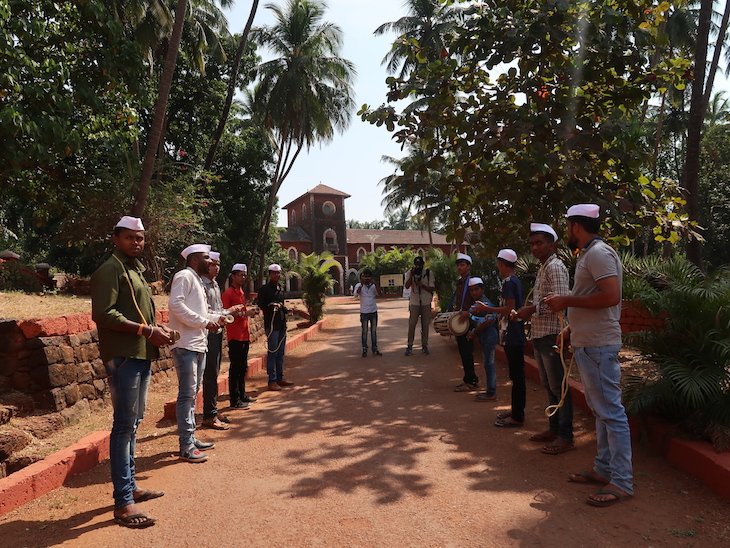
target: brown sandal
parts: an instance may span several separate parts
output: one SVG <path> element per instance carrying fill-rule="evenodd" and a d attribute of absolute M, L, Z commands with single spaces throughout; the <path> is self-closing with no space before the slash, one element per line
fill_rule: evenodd
<path fill-rule="evenodd" d="M 568 475 L 568 481 L 574 483 L 583 484 L 604 485 L 608 484 L 610 480 L 604 478 L 600 476 L 592 470 L 588 471 L 583 471 L 576 473 Z"/>
<path fill-rule="evenodd" d="M 574 442 L 559 438 L 558 438 L 552 443 L 548 444 L 541 449 L 542 453 L 550 455 L 556 455 L 564 453 L 569 451 L 575 449 Z"/>

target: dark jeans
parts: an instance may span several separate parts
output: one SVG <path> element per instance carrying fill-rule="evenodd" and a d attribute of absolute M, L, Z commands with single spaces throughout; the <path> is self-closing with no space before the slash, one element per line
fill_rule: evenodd
<path fill-rule="evenodd" d="M 474 347 L 473 341 L 468 340 L 465 335 L 456 337 L 457 344 L 464 372 L 463 382 L 472 385 L 478 384 L 478 378 L 475 372 L 473 353 Z"/>
<path fill-rule="evenodd" d="M 367 351 L 367 345 L 368 323 L 370 326 L 371 349 L 374 352 L 378 350 L 377 339 L 377 331 L 378 315 L 377 311 L 372 313 L 360 313 L 362 349 Z"/>
<path fill-rule="evenodd" d="M 229 373 L 229 392 L 231 405 L 233 405 L 243 398 L 246 394 L 245 387 L 245 380 L 248 368 L 248 356 L 250 341 L 243 341 L 232 340 L 228 342 L 230 364 Z"/>
<path fill-rule="evenodd" d="M 203 378 L 203 418 L 208 419 L 216 417 L 217 413 L 218 383 L 218 378 L 220 371 L 222 352 L 222 347 L 223 333 L 208 333 L 208 350 L 206 354 L 206 363 Z"/>
<path fill-rule="evenodd" d="M 284 380 L 284 361 L 287 333 L 284 329 L 284 331 L 272 331 L 267 338 L 268 347 L 267 354 L 267 366 L 268 382 L 273 383 Z"/>
<path fill-rule="evenodd" d="M 524 421 L 524 411 L 526 403 L 526 386 L 524 366 L 524 346 L 504 346 L 504 350 L 506 355 L 509 371 L 509 377 L 512 382 L 511 401 L 511 415 L 514 420 L 519 421 Z"/>
<path fill-rule="evenodd" d="M 133 493 L 136 489 L 134 456 L 136 447 L 136 434 L 137 428 L 143 417 L 145 408 L 151 372 L 149 360 L 119 357 L 104 363 L 108 377 L 113 408 L 113 423 L 110 439 L 110 460 L 114 502 L 117 509 L 134 503 Z"/>
<path fill-rule="evenodd" d="M 549 405 L 556 405 L 560 400 L 564 375 L 564 369 L 559 354 L 552 348 L 556 341 L 556 335 L 549 335 L 533 340 L 534 356 L 537 363 L 542 384 L 547 388 Z M 549 429 L 563 439 L 573 441 L 573 412 L 570 391 L 568 391 L 563 406 L 549 418 Z"/>

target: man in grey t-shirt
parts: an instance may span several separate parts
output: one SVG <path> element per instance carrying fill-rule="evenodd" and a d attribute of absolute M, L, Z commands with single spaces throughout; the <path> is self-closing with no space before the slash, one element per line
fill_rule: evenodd
<path fill-rule="evenodd" d="M 574 357 L 584 384 L 586 399 L 596 418 L 597 453 L 592 470 L 571 475 L 568 480 L 575 482 L 600 484 L 604 487 L 588 497 L 588 504 L 601 507 L 612 505 L 633 495 L 632 449 L 628 421 L 621 401 L 622 393 L 620 384 L 621 372 L 618 356 L 621 345 L 620 313 L 622 285 L 622 266 L 617 253 L 600 238 L 600 207 L 594 204 L 581 204 L 570 207 L 567 214 L 567 240 L 570 248 L 580 250 L 576 269 L 574 286 L 570 296 L 548 296 L 543 300 L 553 311 L 568 310 L 569 326 L 563 331 L 565 340 L 572 343 Z"/>

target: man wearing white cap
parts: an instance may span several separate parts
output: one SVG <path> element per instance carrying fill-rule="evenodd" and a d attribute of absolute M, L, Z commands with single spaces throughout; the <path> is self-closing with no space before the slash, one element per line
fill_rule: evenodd
<path fill-rule="evenodd" d="M 581 483 L 596 483 L 604 486 L 588 498 L 586 503 L 600 507 L 612 505 L 633 495 L 632 449 L 628 422 L 622 402 L 621 371 L 618 355 L 622 343 L 620 321 L 622 285 L 622 266 L 617 253 L 600 238 L 600 207 L 594 204 L 580 204 L 568 208 L 567 240 L 570 248 L 580 250 L 576 266 L 574 285 L 570 296 L 547 296 L 545 302 L 553 311 L 568 310 L 569 326 L 563 330 L 564 338 L 569 338 L 585 390 L 586 399 L 596 418 L 597 453 L 592 470 L 568 476 L 570 481 Z"/>
<path fill-rule="evenodd" d="M 515 266 L 518 256 L 514 250 L 507 248 L 498 251 L 496 264 L 501 280 L 500 307 L 490 307 L 477 302 L 477 310 L 500 314 L 507 327 L 501 336 L 505 354 L 508 361 L 509 377 L 512 382 L 511 399 L 511 407 L 510 411 L 499 412 L 494 424 L 498 427 L 513 428 L 521 427 L 524 423 L 524 410 L 526 402 L 526 385 L 524 367 L 524 354 L 525 338 L 523 322 L 517 318 L 511 319 L 511 312 L 522 307 L 524 303 L 523 291 L 521 282 L 515 274 Z"/>
<path fill-rule="evenodd" d="M 176 273 L 173 278 L 169 298 L 170 326 L 180 332 L 180 338 L 173 346 L 172 353 L 179 383 L 176 411 L 181 459 L 192 463 L 204 462 L 208 456 L 200 451 L 212 448 L 215 444 L 197 439 L 195 435 L 195 401 L 204 373 L 207 345 L 208 341 L 206 331 L 216 332 L 225 322 L 225 318 L 219 313 L 210 313 L 201 275 L 208 275 L 210 262 L 210 246 L 203 244 L 194 244 L 185 248 L 181 253 L 186 262 L 186 268 Z"/>
<path fill-rule="evenodd" d="M 469 316 L 469 309 L 474 303 L 474 299 L 470 296 L 468 283 L 471 276 L 471 270 L 472 260 L 469 255 L 462 253 L 457 253 L 456 262 L 457 273 L 459 277 L 457 283 L 451 306 L 451 311 L 459 311 L 465 316 Z M 456 336 L 457 345 L 464 372 L 462 382 L 454 388 L 454 392 L 471 392 L 478 389 L 478 378 L 475 372 L 473 353 L 473 341 L 468 338 L 464 335 Z"/>
<path fill-rule="evenodd" d="M 244 308 L 233 313 L 235 320 L 226 326 L 230 365 L 229 370 L 229 394 L 231 409 L 245 409 L 251 404 L 257 400 L 246 393 L 245 382 L 248 366 L 248 356 L 250 341 L 248 318 L 256 315 L 256 309 L 247 310 L 246 305 L 247 298 L 244 291 L 247 275 L 247 265 L 242 263 L 235 263 L 232 268 L 228 280 L 228 287 L 222 295 L 223 306 L 228 309 L 239 306 Z"/>
<path fill-rule="evenodd" d="M 202 381 L 203 391 L 203 420 L 201 424 L 205 427 L 220 430 L 229 430 L 229 421 L 226 417 L 219 413 L 217 408 L 218 390 L 218 379 L 222 357 L 223 329 L 208 332 L 207 339 L 206 363 Z M 207 299 L 209 313 L 226 314 L 230 312 L 225 310 L 221 299 L 221 291 L 216 279 L 220 271 L 220 252 L 210 251 L 209 255 L 210 261 L 207 273 L 201 276 Z"/>
<path fill-rule="evenodd" d="M 271 264 L 268 269 L 269 281 L 261 287 L 258 293 L 258 304 L 263 312 L 264 320 L 264 327 L 267 338 L 268 349 L 267 358 L 268 389 L 272 391 L 279 391 L 283 388 L 294 384 L 284 379 L 284 359 L 287 335 L 286 314 L 283 291 L 279 284 L 282 270 L 279 264 Z"/>
<path fill-rule="evenodd" d="M 172 343 L 171 332 L 162 326 L 155 326 L 155 308 L 148 285 L 143 275 L 145 268 L 138 259 L 144 250 L 145 230 L 140 218 L 124 216 L 114 228 L 112 239 L 115 249 L 111 257 L 96 270 L 91 278 L 92 317 L 97 325 L 100 351 L 108 377 L 114 414 L 110 442 L 110 459 L 114 501 L 114 519 L 120 525 L 132 528 L 143 528 L 154 524 L 156 520 L 138 510 L 137 503 L 161 496 L 163 492 L 139 489 L 136 484 L 134 455 L 136 444 L 136 432 L 144 414 L 151 372 L 151 360 L 159 357 L 158 347 Z"/>
<path fill-rule="evenodd" d="M 554 348 L 561 343 L 558 336 L 562 328 L 561 319 L 542 300 L 549 295 L 566 295 L 570 293 L 568 270 L 556 253 L 557 232 L 547 224 L 531 223 L 529 241 L 531 253 L 540 263 L 533 291 L 533 302 L 517 310 L 517 316 L 523 320 L 531 319 L 531 334 L 534 355 L 542 383 L 547 389 L 549 405 L 558 405 L 561 399 L 564 370 L 560 355 Z M 568 391 L 561 406 L 549 419 L 549 429 L 534 435 L 529 440 L 546 444 L 541 451 L 546 454 L 555 455 L 574 449 L 573 436 L 573 413 L 570 391 Z"/>

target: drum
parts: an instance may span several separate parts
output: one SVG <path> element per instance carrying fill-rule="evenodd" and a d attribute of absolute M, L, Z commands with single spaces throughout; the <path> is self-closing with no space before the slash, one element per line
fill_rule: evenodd
<path fill-rule="evenodd" d="M 436 315 L 434 319 L 434 328 L 437 333 L 443 336 L 453 335 L 457 336 L 464 335 L 468 332 L 470 325 L 469 318 L 461 316 L 460 312 L 444 312 Z"/>
<path fill-rule="evenodd" d="M 460 336 L 465 335 L 469 331 L 470 325 L 470 321 L 468 317 L 463 317 L 460 313 L 456 312 L 448 318 L 448 327 L 451 333 L 456 336 Z"/>
<path fill-rule="evenodd" d="M 436 315 L 433 322 L 434 328 L 436 332 L 440 335 L 444 336 L 451 335 L 448 324 L 449 317 L 454 313 L 450 312 L 444 312 Z"/>

